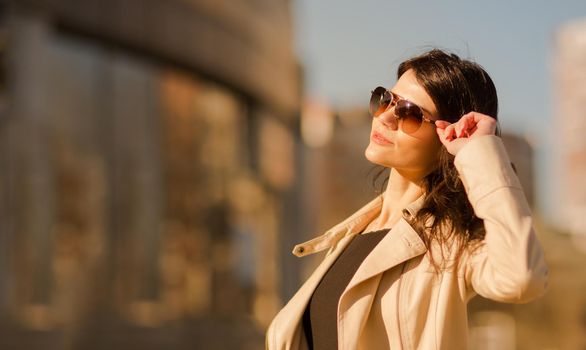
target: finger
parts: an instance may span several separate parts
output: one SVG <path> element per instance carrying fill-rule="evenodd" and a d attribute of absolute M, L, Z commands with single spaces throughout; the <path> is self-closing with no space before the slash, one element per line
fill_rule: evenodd
<path fill-rule="evenodd" d="M 472 130 L 476 128 L 477 127 L 477 123 L 474 116 L 472 116 L 470 117 L 465 119 L 465 127 L 462 131 L 462 137 L 470 137 L 471 133 L 472 135 Z"/>
<path fill-rule="evenodd" d="M 446 121 L 442 120 L 436 120 L 435 123 L 436 127 L 441 129 L 445 129 L 446 127 L 450 125 L 450 123 Z"/>
<path fill-rule="evenodd" d="M 447 147 L 451 140 L 446 139 L 445 134 L 446 136 L 446 131 L 443 129 L 438 127 L 436 130 L 437 133 L 440 141 L 445 147 Z"/>
<path fill-rule="evenodd" d="M 470 112 L 470 117 L 474 120 L 474 124 L 481 135 L 488 134 L 494 134 L 496 130 L 496 119 L 488 115 L 476 112 Z M 473 134 L 473 132 L 470 133 Z"/>
<path fill-rule="evenodd" d="M 465 125 L 465 121 L 463 118 L 459 120 L 455 126 L 455 133 L 457 137 L 461 137 L 462 133 L 463 128 L 464 130 Z"/>
<path fill-rule="evenodd" d="M 464 128 L 466 124 L 466 116 L 462 116 L 455 124 L 455 133 L 457 137 L 460 137 Z"/>
<path fill-rule="evenodd" d="M 491 116 L 476 112 L 470 112 L 465 115 L 467 118 L 472 120 L 475 124 L 487 122 L 492 123 L 493 121 L 497 121 L 492 117 Z"/>
<path fill-rule="evenodd" d="M 462 116 L 458 121 L 454 123 L 454 127 L 456 135 L 456 136 L 460 136 L 460 135 L 462 131 L 462 126 L 465 122 L 466 120 L 465 116 Z"/>
<path fill-rule="evenodd" d="M 469 113 L 465 115 L 458 121 L 457 131 L 456 134 L 460 137 L 467 137 L 469 134 L 469 130 L 475 127 L 476 123 L 474 120 L 474 116 Z"/>
<path fill-rule="evenodd" d="M 473 121 L 479 122 L 483 120 L 491 119 L 495 119 L 487 115 L 477 112 L 469 112 L 471 113 L 467 113 L 475 120 Z"/>
<path fill-rule="evenodd" d="M 447 126 L 445 130 L 444 137 L 445 139 L 450 141 L 456 138 L 456 135 L 455 124 L 450 124 L 452 125 Z"/>
<path fill-rule="evenodd" d="M 445 130 L 439 127 L 436 128 L 436 133 L 437 133 L 441 141 L 442 139 L 442 142 L 444 137 L 445 131 Z"/>

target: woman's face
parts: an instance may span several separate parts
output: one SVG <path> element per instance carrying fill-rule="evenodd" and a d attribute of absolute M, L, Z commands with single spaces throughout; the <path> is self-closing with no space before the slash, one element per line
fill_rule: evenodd
<path fill-rule="evenodd" d="M 437 156 L 442 145 L 438 137 L 433 124 L 425 122 L 415 133 L 408 134 L 403 132 L 394 115 L 394 106 L 372 120 L 372 127 L 370 137 L 370 142 L 365 151 L 365 156 L 370 162 L 396 170 L 405 176 L 414 179 L 420 179 L 427 175 L 435 169 L 437 162 Z M 391 91 L 395 94 L 414 103 L 423 109 L 426 117 L 434 120 L 438 119 L 437 110 L 431 98 L 417 80 L 414 71 L 408 69 L 399 79 Z"/>

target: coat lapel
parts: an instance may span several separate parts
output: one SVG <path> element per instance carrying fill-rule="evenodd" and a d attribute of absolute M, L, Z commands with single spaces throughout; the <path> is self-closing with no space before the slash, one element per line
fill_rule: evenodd
<path fill-rule="evenodd" d="M 426 252 L 426 247 L 423 241 L 418 234 L 404 218 L 401 218 L 394 227 L 375 247 L 362 263 L 351 280 L 345 292 L 362 282 L 370 278 L 394 267 L 412 258 L 420 255 Z"/>
<path fill-rule="evenodd" d="M 293 341 L 299 341 L 302 324 L 301 319 L 306 308 L 313 293 L 325 274 L 352 239 L 352 235 L 348 235 L 338 241 L 335 249 L 325 257 L 312 274 L 300 288 L 297 292 L 283 308 L 279 314 L 281 317 L 278 316 L 275 320 L 278 324 L 277 328 L 279 329 L 284 342 L 288 344 L 286 348 L 290 348 Z"/>

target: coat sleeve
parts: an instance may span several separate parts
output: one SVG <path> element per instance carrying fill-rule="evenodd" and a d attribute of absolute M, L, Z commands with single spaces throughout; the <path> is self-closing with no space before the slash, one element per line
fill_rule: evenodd
<path fill-rule="evenodd" d="M 462 260 L 466 285 L 481 296 L 501 302 L 523 303 L 528 302 L 542 295 L 547 287 L 548 270 L 542 248 L 535 233 L 530 209 L 519 181 L 513 169 L 501 139 L 493 135 L 486 135 L 471 140 L 457 155 L 454 162 L 476 215 L 483 220 L 487 235 L 478 247 L 472 248 L 465 253 Z"/>

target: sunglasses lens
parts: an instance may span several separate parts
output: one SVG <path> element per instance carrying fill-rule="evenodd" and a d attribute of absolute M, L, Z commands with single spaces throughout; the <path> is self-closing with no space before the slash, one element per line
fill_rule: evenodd
<path fill-rule="evenodd" d="M 392 93 L 383 87 L 379 86 L 372 91 L 369 107 L 370 114 L 374 117 L 377 117 L 388 109 L 394 100 L 394 114 L 400 125 L 402 131 L 409 134 L 414 133 L 420 128 L 423 123 L 423 112 L 421 108 L 415 104 L 407 100 L 401 99 L 396 99 Z"/>
<path fill-rule="evenodd" d="M 376 87 L 372 92 L 369 107 L 370 114 L 375 117 L 376 117 L 385 111 L 389 106 L 393 99 L 392 94 L 387 91 L 384 87 Z"/>
<path fill-rule="evenodd" d="M 413 133 L 417 131 L 421 126 L 423 122 L 423 115 L 422 111 L 420 107 L 408 101 L 404 100 L 400 100 L 395 107 L 395 114 L 402 121 L 401 127 L 404 133 Z"/>

